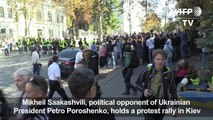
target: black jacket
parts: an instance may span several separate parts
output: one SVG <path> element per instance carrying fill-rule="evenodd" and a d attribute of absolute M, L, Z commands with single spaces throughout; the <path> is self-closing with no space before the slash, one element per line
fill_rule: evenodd
<path fill-rule="evenodd" d="M 169 100 L 167 99 L 171 99 L 173 100 L 177 99 L 177 91 L 174 79 L 173 80 L 173 75 L 169 68 L 165 67 L 164 68 L 162 74 L 162 79 L 164 99 Z M 154 73 L 155 74 L 156 71 L 153 64 L 152 66 L 146 67 L 142 72 L 138 78 L 136 82 L 137 87 L 142 93 L 141 99 L 142 97 L 142 99 L 146 99 L 144 95 L 144 91 L 145 89 L 149 89 L 151 85 L 151 75 L 152 77 Z"/>

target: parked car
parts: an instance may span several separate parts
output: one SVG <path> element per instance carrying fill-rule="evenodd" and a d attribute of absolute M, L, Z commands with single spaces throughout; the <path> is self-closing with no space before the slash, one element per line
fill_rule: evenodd
<path fill-rule="evenodd" d="M 64 75 L 69 75 L 74 69 L 75 61 L 75 57 L 78 51 L 80 51 L 80 49 L 74 48 L 69 48 L 65 49 L 58 53 L 59 61 L 58 63 L 61 70 L 61 74 Z M 48 63 L 48 67 L 52 62 L 52 61 L 51 59 Z"/>
<path fill-rule="evenodd" d="M 68 48 L 58 53 L 59 61 L 58 63 L 61 70 L 61 74 L 63 75 L 67 75 L 71 74 L 74 69 L 75 61 L 75 57 L 78 51 L 80 51 L 80 49 L 76 48 Z M 87 64 L 87 67 L 91 69 L 92 69 L 96 76 L 99 72 L 99 56 L 97 52 L 93 50 L 89 49 L 85 49 L 85 51 L 89 52 L 90 56 L 89 55 L 89 60 Z M 51 59 L 48 63 L 48 67 L 51 63 L 52 65 L 52 61 Z"/>

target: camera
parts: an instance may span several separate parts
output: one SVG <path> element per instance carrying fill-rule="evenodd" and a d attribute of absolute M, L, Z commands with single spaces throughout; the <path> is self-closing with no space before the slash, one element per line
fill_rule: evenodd
<path fill-rule="evenodd" d="M 156 93 L 151 89 L 149 89 L 148 92 L 149 96 L 146 98 L 151 99 L 155 99 L 156 97 Z"/>

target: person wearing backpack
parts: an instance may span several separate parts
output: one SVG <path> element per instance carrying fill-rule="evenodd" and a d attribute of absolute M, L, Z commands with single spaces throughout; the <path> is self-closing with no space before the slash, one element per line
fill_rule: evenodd
<path fill-rule="evenodd" d="M 170 67 L 166 67 L 165 64 L 167 56 L 166 52 L 161 49 L 158 49 L 154 50 L 152 55 L 154 64 L 149 64 L 142 72 L 138 78 L 136 82 L 137 87 L 142 93 L 140 100 L 148 100 L 149 102 L 155 100 L 159 101 L 162 100 L 177 100 L 177 91 L 174 79 L 173 78 L 173 72 L 168 68 Z M 164 115 L 165 114 L 161 112 L 158 114 L 152 113 L 144 115 L 145 119 L 146 120 L 163 120 Z M 142 108 L 149 109 L 159 109 L 161 110 L 166 108 L 168 106 L 164 105 L 161 105 L 157 104 L 158 102 L 154 105 L 143 105 Z M 175 115 L 177 114 L 176 112 Z"/>
<path fill-rule="evenodd" d="M 131 65 L 132 54 L 133 54 L 131 51 L 131 46 L 127 45 L 125 47 L 126 55 L 125 53 L 125 58 L 124 67 L 122 68 L 123 78 L 124 76 L 125 88 L 125 93 L 124 91 L 123 95 L 130 95 L 130 90 L 131 88 L 134 92 L 134 95 L 138 94 L 137 93 L 137 88 L 131 84 L 131 77 L 133 73 L 133 67 Z"/>

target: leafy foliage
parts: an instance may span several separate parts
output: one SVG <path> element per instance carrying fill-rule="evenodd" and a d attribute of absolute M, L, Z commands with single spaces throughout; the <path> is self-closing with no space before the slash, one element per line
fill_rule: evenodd
<path fill-rule="evenodd" d="M 144 27 L 145 31 L 150 31 L 152 29 L 158 31 L 160 30 L 161 19 L 156 15 L 158 14 L 152 13 L 148 15 L 147 18 L 146 23 L 145 21 Z"/>
<path fill-rule="evenodd" d="M 88 23 L 92 22 L 91 21 L 92 13 L 93 8 L 94 0 L 54 0 L 56 6 L 57 5 L 63 5 L 61 6 L 65 7 L 65 12 L 67 16 L 67 26 L 69 29 L 72 28 L 72 35 L 75 35 L 78 31 L 79 28 L 84 28 L 85 30 L 87 26 L 88 28 Z"/>
<path fill-rule="evenodd" d="M 117 16 L 116 12 L 112 12 L 111 14 L 110 12 L 110 15 L 105 17 L 104 21 L 103 22 L 103 28 L 106 34 L 109 33 L 111 33 L 113 29 L 114 30 L 115 30 L 120 27 L 120 24 L 118 23 L 120 23 L 117 17 Z"/>
<path fill-rule="evenodd" d="M 177 5 L 178 8 L 192 8 L 196 6 L 199 6 L 201 8 L 202 12 L 201 16 L 198 17 L 197 24 L 192 24 L 194 25 L 190 28 L 193 30 L 195 30 L 199 31 L 200 35 L 204 35 L 204 36 L 197 38 L 195 42 L 198 48 L 206 48 L 210 51 L 213 51 L 213 6 L 213 1 L 211 0 L 177 0 L 178 4 Z M 212 60 L 207 62 L 208 65 L 207 69 L 211 70 L 213 73 L 213 69 L 212 67 L 213 63 L 212 59 L 209 60 Z M 192 15 L 193 14 L 186 16 L 188 17 L 195 17 Z M 184 15 L 178 17 L 181 17 L 179 18 L 185 17 Z"/>
<path fill-rule="evenodd" d="M 111 33 L 113 29 L 114 30 L 115 30 L 120 27 L 118 15 L 118 13 L 122 12 L 122 5 L 119 0 L 95 0 L 93 8 L 93 13 L 92 24 L 94 27 L 99 33 L 100 35 L 100 27 L 102 26 L 104 34 L 105 33 Z"/>
<path fill-rule="evenodd" d="M 201 37 L 197 39 L 197 43 L 196 41 L 198 47 L 201 48 L 205 47 L 210 50 L 213 51 L 213 11 L 209 12 L 207 12 L 202 15 L 200 21 L 200 25 L 198 29 L 201 32 L 205 34 L 205 37 Z"/>
<path fill-rule="evenodd" d="M 177 0 L 178 3 L 177 3 L 176 7 L 179 8 L 192 8 L 196 6 L 199 6 L 201 8 L 202 12 L 202 14 L 204 14 L 209 11 L 212 11 L 213 7 L 212 9 L 213 1 L 211 0 Z M 199 26 L 200 22 L 201 21 L 196 20 L 195 21 L 192 27 L 191 28 L 191 29 L 195 29 Z M 179 15 L 179 18 L 184 18 L 184 17 L 188 18 L 192 18 L 194 17 L 193 14 L 187 14 L 185 15 Z M 182 23 L 181 21 L 180 23 Z M 186 27 L 188 27 L 187 25 Z"/>
<path fill-rule="evenodd" d="M 74 33 L 74 31 L 81 27 L 85 25 L 85 21 L 91 25 L 93 25 L 93 27 L 92 28 L 100 33 L 100 24 L 104 31 L 104 32 L 108 32 L 119 27 L 119 22 L 118 17 L 116 12 L 121 11 L 122 8 L 119 0 L 54 0 L 55 4 L 61 4 L 65 7 L 66 15 L 69 16 L 68 27 L 72 27 L 73 35 Z"/>
<path fill-rule="evenodd" d="M 66 14 L 70 17 L 71 20 L 75 20 L 82 19 L 88 22 L 90 22 L 91 15 L 92 11 L 92 7 L 93 7 L 94 0 L 65 0 L 64 2 L 63 0 L 63 5 L 64 5 L 66 10 Z"/>
<path fill-rule="evenodd" d="M 176 29 L 177 27 L 178 22 L 176 21 L 169 21 L 166 25 L 166 32 L 170 32 Z"/>

